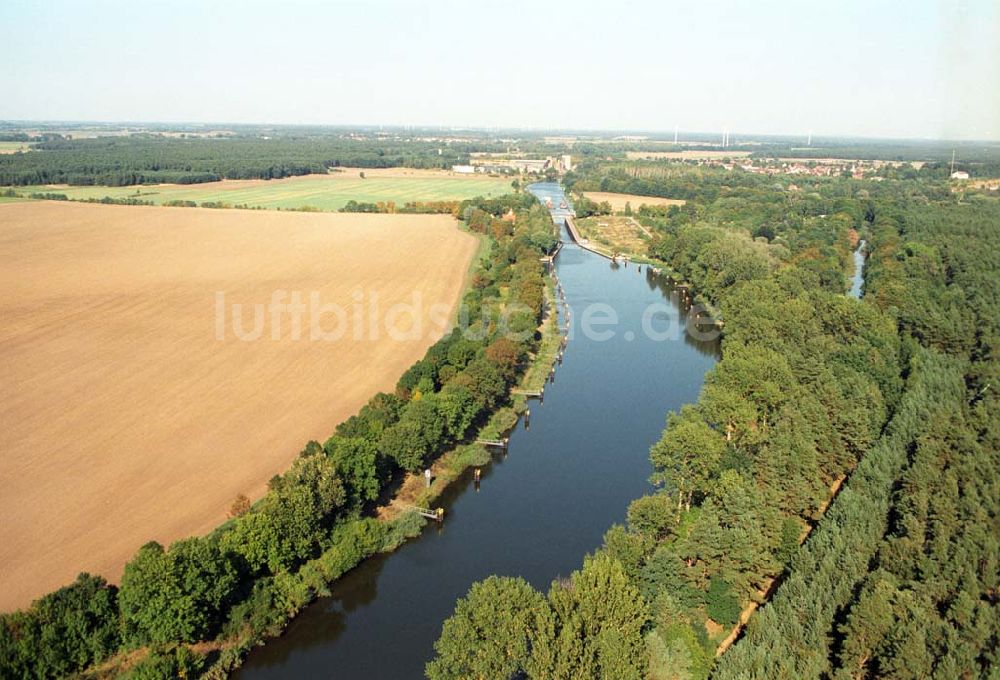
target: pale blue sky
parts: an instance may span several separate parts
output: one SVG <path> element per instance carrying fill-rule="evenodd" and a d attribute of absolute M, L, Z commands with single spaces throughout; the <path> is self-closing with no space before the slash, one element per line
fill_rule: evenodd
<path fill-rule="evenodd" d="M 945 1 L 913 0 L 745 1 L 539 2 L 468 0 L 192 1 L 1 0 L 0 7 L 0 119 L 116 120 L 346 124 L 405 124 L 667 130 L 731 130 L 741 132 L 943 138 L 1000 139 L 1000 4 L 993 0 Z"/>

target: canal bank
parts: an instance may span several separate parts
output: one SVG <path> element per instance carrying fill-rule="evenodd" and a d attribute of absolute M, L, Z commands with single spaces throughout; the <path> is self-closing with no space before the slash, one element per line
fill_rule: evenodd
<path fill-rule="evenodd" d="M 539 588 L 579 567 L 583 555 L 599 546 L 604 533 L 613 523 L 623 521 L 628 503 L 650 490 L 648 449 L 660 436 L 667 412 L 697 399 L 705 374 L 718 358 L 718 343 L 698 340 L 684 332 L 687 314 L 667 279 L 655 276 L 648 268 L 624 267 L 580 248 L 564 234 L 565 243 L 555 263 L 569 307 L 570 339 L 562 363 L 546 388 L 544 403 L 532 400 L 530 429 L 521 424 L 512 432 L 506 453 L 497 450 L 477 485 L 468 470 L 437 501 L 447 511 L 444 523 L 427 527 L 422 536 L 391 553 L 367 560 L 332 586 L 330 597 L 320 599 L 292 621 L 284 635 L 251 653 L 238 678 L 328 677 L 377 679 L 421 677 L 445 618 L 473 583 L 491 574 L 522 576 Z M 598 304 L 618 317 L 611 336 L 599 339 L 581 331 L 583 320 Z M 532 193 L 561 196 L 559 185 L 545 185 Z"/>

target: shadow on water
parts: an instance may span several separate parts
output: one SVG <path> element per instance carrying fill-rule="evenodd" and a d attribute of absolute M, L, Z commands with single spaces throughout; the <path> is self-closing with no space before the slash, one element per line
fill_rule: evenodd
<path fill-rule="evenodd" d="M 307 608 L 291 622 L 285 632 L 285 636 L 296 640 L 296 650 L 307 650 L 336 639 L 345 631 L 347 619 L 352 612 L 375 601 L 377 597 L 378 577 L 389 555 L 379 555 L 366 561 L 356 569 L 346 574 L 338 581 L 335 594 L 330 597 L 321 599 L 314 605 Z M 268 666 L 279 667 L 287 660 L 294 649 L 276 645 L 268 659 Z"/>
<path fill-rule="evenodd" d="M 566 234 L 556 267 L 571 309 L 571 338 L 554 380 L 546 387 L 544 403 L 532 400 L 530 430 L 521 423 L 510 435 L 509 453 L 495 452 L 477 488 L 470 470 L 439 499 L 447 518 L 391 554 L 367 560 L 334 584 L 330 597 L 320 599 L 300 614 L 281 637 L 252 652 L 237 678 L 360 678 L 374 680 L 422 677 L 443 622 L 472 584 L 492 574 L 522 576 L 540 590 L 579 567 L 584 555 L 598 547 L 608 527 L 624 520 L 628 502 L 650 490 L 648 452 L 664 426 L 666 413 L 696 400 L 706 373 L 718 358 L 718 343 L 695 339 L 683 331 L 690 312 L 677 298 L 669 280 L 633 265 L 613 265 L 606 259 L 577 247 Z M 609 306 L 619 318 L 612 337 L 600 341 L 580 331 L 581 316 L 592 302 Z M 551 196 L 555 207 L 563 200 L 559 185 L 532 185 L 531 191 Z M 648 314 L 648 326 L 667 337 L 656 341 L 643 331 L 643 314 Z"/>
<path fill-rule="evenodd" d="M 679 322 L 682 328 L 687 329 L 692 325 L 698 336 L 686 331 L 683 335 L 684 342 L 705 356 L 717 359 L 720 355 L 720 344 L 715 329 L 714 322 L 708 314 L 703 312 L 693 305 L 691 301 L 683 296 L 682 292 L 668 276 L 655 274 L 649 267 L 644 268 L 647 283 L 651 291 L 657 291 L 676 308 Z"/>

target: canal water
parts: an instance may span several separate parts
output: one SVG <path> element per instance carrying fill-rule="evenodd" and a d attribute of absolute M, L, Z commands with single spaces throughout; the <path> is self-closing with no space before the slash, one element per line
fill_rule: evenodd
<path fill-rule="evenodd" d="M 864 267 L 866 259 L 866 253 L 865 248 L 866 244 L 866 240 L 861 240 L 853 254 L 854 266 L 854 271 L 849 296 L 857 299 L 861 297 L 862 292 Z"/>
<path fill-rule="evenodd" d="M 557 257 L 557 271 L 570 307 L 571 335 L 564 358 L 544 396 L 544 403 L 530 402 L 530 429 L 522 421 L 511 435 L 508 455 L 497 455 L 476 489 L 470 472 L 454 484 L 441 500 L 447 518 L 395 552 L 367 560 L 334 584 L 331 596 L 318 600 L 292 621 L 284 635 L 253 651 L 236 677 L 255 680 L 271 678 L 357 678 L 368 680 L 421 678 L 445 619 L 474 582 L 493 574 L 523 577 L 544 592 L 552 580 L 580 568 L 584 555 L 598 547 L 607 528 L 624 520 L 629 502 L 650 490 L 648 451 L 665 426 L 665 414 L 697 399 L 705 374 L 718 359 L 718 342 L 695 339 L 683 329 L 688 311 L 672 299 L 670 282 L 634 264 L 619 265 L 568 242 Z M 543 200 L 551 196 L 557 223 L 564 194 L 558 184 L 536 184 L 528 188 Z M 612 313 L 618 316 L 618 324 L 597 323 L 585 334 L 582 320 L 607 321 Z"/>

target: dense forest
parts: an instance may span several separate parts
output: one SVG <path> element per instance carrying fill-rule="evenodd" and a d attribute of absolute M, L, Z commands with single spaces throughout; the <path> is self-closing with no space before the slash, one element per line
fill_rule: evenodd
<path fill-rule="evenodd" d="M 36 143 L 30 152 L 0 155 L 0 185 L 27 185 L 54 184 L 118 186 L 159 183 L 193 184 L 228 179 L 272 179 L 314 173 L 325 173 L 331 168 L 342 167 L 382 168 L 402 166 L 420 168 L 449 168 L 454 164 L 467 162 L 470 149 L 483 146 L 381 139 L 355 139 L 333 135 L 315 136 L 248 136 L 202 139 L 189 139 L 151 135 L 133 135 L 75 139 L 56 139 Z"/>
<path fill-rule="evenodd" d="M 400 378 L 394 392 L 375 395 L 359 413 L 340 424 L 325 442 L 309 442 L 289 471 L 270 480 L 268 493 L 253 505 L 244 497 L 234 500 L 230 521 L 208 536 L 187 538 L 166 547 L 154 542 L 144 545 L 126 566 L 119 587 L 98 577 L 82 573 L 76 582 L 43 597 L 26 610 L 0 616 L 0 678 L 51 678 L 67 676 L 100 663 L 110 673 L 124 663 L 130 678 L 192 677 L 210 665 L 219 672 L 229 671 L 260 639 L 280 632 L 287 620 L 367 555 L 391 550 L 419 531 L 424 520 L 411 511 L 392 521 L 375 520 L 371 511 L 382 493 L 405 472 L 420 471 L 447 451 L 456 457 L 456 465 L 482 464 L 485 450 L 473 443 L 481 430 L 512 419 L 509 389 L 522 377 L 541 341 L 538 330 L 544 311 L 546 279 L 539 256 L 552 251 L 557 241 L 548 212 L 529 193 L 465 201 L 459 212 L 466 227 L 485 241 L 463 300 L 467 321 L 437 343 Z M 499 219 L 513 209 L 517 222 Z"/>
<path fill-rule="evenodd" d="M 626 526 L 614 526 L 580 570 L 541 593 L 519 578 L 493 578 L 476 584 L 445 623 L 427 672 L 429 678 L 652 678 L 989 677 L 997 665 L 1000 478 L 996 345 L 1000 328 L 1000 203 L 993 197 L 952 194 L 946 185 L 924 179 L 869 182 L 838 178 L 809 180 L 801 189 L 785 181 L 737 172 L 652 163 L 643 175 L 630 174 L 615 162 L 584 164 L 567 179 L 572 188 L 625 191 L 688 199 L 683 207 L 643 208 L 636 218 L 655 233 L 647 254 L 690 282 L 699 295 L 722 313 L 725 325 L 722 359 L 708 376 L 698 402 L 669 415 L 666 430 L 650 451 L 655 492 L 630 504 Z M 852 249 L 860 236 L 871 244 L 862 301 L 846 297 Z M 730 648 L 744 618 L 751 617 L 744 635 Z"/>
<path fill-rule="evenodd" d="M 1000 369 L 994 354 L 1000 335 L 1000 202 L 978 199 L 921 204 L 896 201 L 873 221 L 871 262 L 866 273 L 867 301 L 892 315 L 910 346 L 908 388 L 886 434 L 869 453 L 828 516 L 792 564 L 787 579 L 772 602 L 751 625 L 745 638 L 720 660 L 718 678 L 739 678 L 764 672 L 792 677 L 990 677 L 996 670 L 1000 614 L 997 609 L 1000 562 L 998 448 L 1000 429 L 995 388 Z"/>

